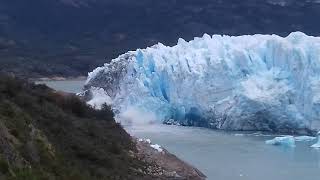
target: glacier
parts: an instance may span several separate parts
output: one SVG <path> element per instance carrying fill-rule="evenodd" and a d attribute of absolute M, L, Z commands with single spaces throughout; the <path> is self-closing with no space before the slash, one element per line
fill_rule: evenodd
<path fill-rule="evenodd" d="M 120 121 L 122 116 L 126 115 L 126 122 L 130 122 L 127 117 L 132 117 L 131 123 L 150 121 L 154 123 L 175 122 L 180 125 L 197 126 L 229 130 L 252 130 L 308 134 L 320 128 L 320 38 L 309 36 L 301 32 L 294 32 L 285 37 L 274 35 L 263 35 L 259 34 L 238 36 L 216 35 L 211 36 L 206 34 L 188 42 L 179 38 L 177 45 L 170 47 L 159 43 L 151 47 L 128 52 L 89 73 L 85 86 L 85 93 L 91 105 L 98 108 L 104 103 L 111 105 L 116 115 L 116 119 Z"/>

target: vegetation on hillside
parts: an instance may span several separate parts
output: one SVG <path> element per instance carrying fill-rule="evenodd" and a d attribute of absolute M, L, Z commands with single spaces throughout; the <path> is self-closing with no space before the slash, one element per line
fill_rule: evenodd
<path fill-rule="evenodd" d="M 150 179 L 150 177 L 143 172 L 147 165 L 132 155 L 136 150 L 135 145 L 129 136 L 118 123 L 114 121 L 113 114 L 109 107 L 105 106 L 102 110 L 95 110 L 89 107 L 75 96 L 54 91 L 44 85 L 37 85 L 20 80 L 8 76 L 0 75 L 0 179 L 21 180 L 45 180 L 49 179 L 56 180 L 74 180 L 117 179 L 121 180 L 130 179 Z"/>

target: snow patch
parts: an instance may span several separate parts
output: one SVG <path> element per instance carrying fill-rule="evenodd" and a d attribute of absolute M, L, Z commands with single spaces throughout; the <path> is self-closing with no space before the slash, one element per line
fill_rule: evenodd
<path fill-rule="evenodd" d="M 151 140 L 149 139 L 138 139 L 139 142 L 142 142 L 150 144 L 150 147 L 158 151 L 159 152 L 163 152 L 163 150 L 160 145 L 156 144 L 151 144 Z"/>
<path fill-rule="evenodd" d="M 150 147 L 151 147 L 158 151 L 158 152 L 162 152 L 163 150 L 160 145 L 156 144 L 151 144 Z"/>
<path fill-rule="evenodd" d="M 149 139 L 140 139 L 138 141 L 140 142 L 144 142 L 150 144 L 151 142 L 151 140 Z"/>

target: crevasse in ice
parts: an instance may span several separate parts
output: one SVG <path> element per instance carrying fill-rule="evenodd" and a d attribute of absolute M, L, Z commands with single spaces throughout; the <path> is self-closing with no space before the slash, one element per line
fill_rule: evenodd
<path fill-rule="evenodd" d="M 295 32 L 286 37 L 282 37 L 275 35 L 254 35 L 234 36 L 216 35 L 210 36 L 206 34 L 189 42 L 179 39 L 177 45 L 170 47 L 160 44 L 144 49 L 140 49 L 126 53 L 90 73 L 86 83 L 86 88 L 91 94 L 90 101 L 94 106 L 99 107 L 103 101 L 99 100 L 101 92 L 93 93 L 101 88 L 105 91 L 103 98 L 108 100 L 119 119 L 128 112 L 135 112 L 134 121 L 143 121 L 144 117 L 152 117 L 151 120 L 157 122 L 176 122 L 183 125 L 203 126 L 221 129 L 246 130 L 290 131 L 319 128 L 320 116 L 320 38 L 308 36 L 300 32 Z"/>

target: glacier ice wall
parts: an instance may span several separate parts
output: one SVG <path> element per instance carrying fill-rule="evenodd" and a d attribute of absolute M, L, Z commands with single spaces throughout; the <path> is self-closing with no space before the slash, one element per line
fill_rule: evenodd
<path fill-rule="evenodd" d="M 141 121 L 146 113 L 153 121 L 164 122 L 173 122 L 185 125 L 203 126 L 221 129 L 244 130 L 258 130 L 290 132 L 301 131 L 319 128 L 320 116 L 320 38 L 308 36 L 300 32 L 295 32 L 284 38 L 276 35 L 261 35 L 227 36 L 216 35 L 210 36 L 206 34 L 201 38 L 196 38 L 189 42 L 179 39 L 177 45 L 170 47 L 160 44 L 144 49 L 139 49 L 122 55 L 101 67 L 99 67 L 89 74 L 85 87 L 92 94 L 102 94 L 93 92 L 102 88 L 105 93 L 102 98 L 108 99 L 108 103 L 112 105 L 118 117 L 129 111 L 139 112 Z M 91 102 L 101 102 L 101 96 L 91 95 Z M 101 104 L 95 104 L 98 108 Z"/>

